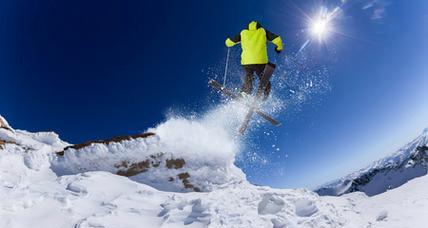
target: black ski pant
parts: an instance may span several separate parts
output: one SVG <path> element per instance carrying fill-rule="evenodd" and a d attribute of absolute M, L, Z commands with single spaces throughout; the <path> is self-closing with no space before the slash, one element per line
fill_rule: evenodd
<path fill-rule="evenodd" d="M 259 81 L 259 85 L 257 94 L 264 94 L 264 99 L 265 99 L 269 96 L 271 89 L 271 85 L 270 81 L 268 82 L 266 87 L 261 89 L 262 85 L 261 81 L 263 78 L 263 74 L 266 64 L 253 64 L 249 65 L 243 65 L 244 71 L 245 71 L 245 75 L 243 78 L 243 85 L 240 91 L 248 94 L 252 94 L 253 88 L 254 74 L 258 75 Z"/>

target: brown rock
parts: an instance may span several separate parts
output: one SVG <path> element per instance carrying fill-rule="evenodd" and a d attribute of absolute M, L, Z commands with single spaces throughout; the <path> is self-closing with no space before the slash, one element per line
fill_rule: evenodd
<path fill-rule="evenodd" d="M 125 170 L 121 170 L 117 171 L 117 175 L 129 177 L 132 176 L 145 172 L 150 168 L 150 161 L 148 160 L 143 161 L 138 163 L 134 163 L 130 165 L 129 166 L 130 167 Z M 128 167 L 128 164 L 124 164 L 124 162 L 123 161 L 120 165 L 125 165 L 123 166 Z M 120 166 L 118 167 L 119 169 Z M 117 167 L 116 165 L 115 166 Z"/>
<path fill-rule="evenodd" d="M 190 174 L 186 172 L 185 173 L 181 173 L 176 176 L 180 177 L 178 178 L 182 180 L 187 180 L 190 176 Z"/>
<path fill-rule="evenodd" d="M 191 189 L 196 192 L 200 192 L 200 190 L 197 186 L 196 188 L 193 184 L 192 185 L 188 179 L 190 176 L 190 174 L 186 172 L 185 173 L 181 173 L 177 175 L 180 180 L 182 180 L 182 183 L 185 188 L 190 189 Z"/>
<path fill-rule="evenodd" d="M 165 154 L 161 153 L 157 153 L 157 154 L 150 155 L 149 158 L 141 162 L 133 163 L 128 162 L 130 161 L 123 161 L 114 165 L 114 167 L 120 169 L 117 173 L 118 175 L 130 177 L 147 171 L 148 169 L 152 167 L 154 168 L 159 167 L 159 166 L 161 162 L 161 157 Z"/>
<path fill-rule="evenodd" d="M 8 141 L 2 140 L 0 138 L 0 149 L 4 149 L 4 145 L 9 144 L 13 144 L 17 145 L 17 143 L 12 141 Z"/>
<path fill-rule="evenodd" d="M 166 167 L 170 169 L 178 169 L 183 167 L 185 163 L 185 160 L 183 159 L 167 159 L 166 162 Z"/>
<path fill-rule="evenodd" d="M 124 141 L 129 140 L 140 138 L 145 138 L 156 135 L 153 133 L 148 132 L 146 133 L 138 134 L 134 135 L 124 136 L 118 136 L 110 139 L 104 140 L 95 140 L 84 142 L 86 143 L 77 144 L 65 147 L 63 150 L 64 151 L 57 152 L 55 153 L 59 156 L 64 156 L 65 151 L 69 149 L 74 149 L 78 150 L 91 145 L 91 144 L 98 143 L 108 145 L 113 142 L 120 142 Z"/>

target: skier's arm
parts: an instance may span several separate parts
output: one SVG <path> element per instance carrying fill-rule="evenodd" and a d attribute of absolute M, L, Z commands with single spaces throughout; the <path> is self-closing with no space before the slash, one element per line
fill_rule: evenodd
<path fill-rule="evenodd" d="M 276 49 L 274 50 L 278 51 L 278 52 L 283 50 L 283 43 L 281 37 L 267 30 L 265 30 L 266 32 L 266 34 L 268 41 L 272 42 L 276 47 Z"/>
<path fill-rule="evenodd" d="M 227 38 L 225 42 L 225 43 L 227 47 L 231 47 L 241 42 L 241 38 L 240 34 L 237 35 L 231 38 Z"/>

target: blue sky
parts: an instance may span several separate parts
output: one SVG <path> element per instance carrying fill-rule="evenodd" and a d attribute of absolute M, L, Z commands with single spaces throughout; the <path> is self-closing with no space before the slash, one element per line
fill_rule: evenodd
<path fill-rule="evenodd" d="M 75 143 L 90 139 L 103 138 L 142 131 L 164 120 L 166 111 L 176 108 L 193 112 L 201 112 L 207 109 L 211 95 L 206 83 L 208 79 L 207 69 L 214 68 L 220 73 L 223 66 L 225 53 L 224 38 L 239 31 L 252 19 L 258 20 L 266 27 L 284 37 L 287 55 L 293 56 L 305 41 L 305 14 L 311 15 L 324 5 L 330 10 L 341 3 L 337 1 L 183 1 L 73 1 L 66 2 L 21 0 L 1 2 L 0 46 L 0 111 L 14 127 L 33 131 L 52 130 L 60 134 L 63 139 Z M 341 15 L 334 19 L 335 28 L 343 34 L 332 34 L 324 44 L 313 42 L 304 49 L 305 54 L 311 61 L 328 69 L 328 91 L 317 94 L 300 106 L 298 111 L 285 110 L 279 117 L 284 124 L 274 130 L 275 138 L 267 136 L 261 130 L 252 132 L 258 154 L 272 162 L 262 165 L 249 165 L 244 167 L 252 182 L 279 187 L 311 187 L 353 171 L 393 151 L 414 137 L 428 125 L 428 109 L 425 103 L 428 98 L 427 40 L 428 4 L 425 0 L 406 1 L 380 0 L 355 1 L 349 0 L 343 6 Z M 239 60 L 236 53 L 231 61 L 236 64 Z M 277 145 L 281 151 L 273 151 L 272 144 Z M 273 57 L 278 62 L 283 58 Z"/>

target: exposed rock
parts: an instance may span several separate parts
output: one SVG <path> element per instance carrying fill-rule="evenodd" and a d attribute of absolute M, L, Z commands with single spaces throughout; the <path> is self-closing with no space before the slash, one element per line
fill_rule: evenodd
<path fill-rule="evenodd" d="M 183 185 L 186 189 L 190 189 L 196 192 L 200 192 L 201 190 L 197 187 L 196 187 L 190 183 L 189 178 L 190 178 L 190 174 L 186 172 L 185 173 L 181 173 L 177 175 L 180 180 L 182 180 Z"/>
<path fill-rule="evenodd" d="M 159 154 L 149 155 L 151 156 L 147 159 L 140 162 L 135 163 L 131 163 L 128 161 L 123 161 L 120 163 L 113 165 L 120 170 L 116 172 L 116 174 L 129 177 L 137 175 L 143 172 L 149 171 L 147 170 L 152 167 L 155 168 L 159 167 L 161 163 L 161 160 L 164 154 L 162 153 L 157 153 Z"/>
<path fill-rule="evenodd" d="M 185 180 L 190 177 L 189 173 L 185 172 L 187 173 L 182 173 L 178 174 L 179 179 L 184 180 Z"/>
<path fill-rule="evenodd" d="M 118 172 L 116 174 L 123 176 L 127 176 L 128 177 L 136 175 L 147 171 L 150 167 L 150 161 L 148 160 L 144 160 L 144 161 L 136 163 L 134 163 L 130 165 L 128 165 L 128 162 L 124 161 L 121 165 L 117 166 L 114 167 L 116 167 L 120 169 Z M 119 168 L 124 168 L 126 169 L 121 169 Z"/>
<path fill-rule="evenodd" d="M 3 140 L 0 139 L 0 149 L 4 149 L 4 146 L 7 144 L 15 144 L 16 146 L 16 142 L 11 141 L 7 141 Z"/>
<path fill-rule="evenodd" d="M 185 160 L 183 159 L 168 159 L 167 158 L 166 163 L 167 168 L 172 169 L 172 168 L 177 169 L 178 169 L 182 168 L 185 164 Z"/>
<path fill-rule="evenodd" d="M 140 174 L 149 170 L 149 169 L 158 168 L 163 159 L 165 161 L 165 166 L 169 169 L 178 169 L 183 168 L 186 163 L 184 159 L 165 159 L 163 158 L 164 154 L 160 153 L 155 155 L 151 155 L 149 159 L 136 163 L 131 163 L 128 161 L 122 161 L 114 166 L 119 169 L 116 174 L 122 176 L 131 177 Z M 183 183 L 184 188 L 189 189 L 193 191 L 200 192 L 200 189 L 192 184 L 189 179 L 190 178 L 190 174 L 186 172 L 177 174 L 178 179 Z M 167 181 L 171 182 L 176 179 L 170 176 Z"/>
<path fill-rule="evenodd" d="M 148 133 L 136 134 L 137 135 L 121 136 L 113 137 L 113 138 L 105 140 L 95 140 L 84 142 L 86 143 L 77 144 L 65 147 L 64 150 L 56 153 L 59 156 L 63 156 L 66 150 L 71 149 L 76 149 L 76 150 L 84 148 L 91 145 L 95 143 L 98 143 L 108 145 L 111 143 L 117 142 L 116 143 L 128 140 L 136 139 L 141 138 L 145 138 L 156 135 L 154 133 L 146 132 Z"/>
<path fill-rule="evenodd" d="M 168 154 L 161 152 L 154 154 L 142 156 L 137 159 L 134 158 L 121 161 L 111 165 L 115 168 L 108 170 L 111 172 L 121 176 L 132 177 L 149 171 L 155 169 L 162 169 L 177 170 L 185 168 L 186 162 L 184 158 L 174 158 L 170 152 Z M 66 151 L 73 149 L 75 153 L 79 153 L 80 150 L 92 145 L 100 144 L 107 145 L 113 143 L 119 143 L 128 140 L 132 140 L 140 138 L 147 138 L 156 135 L 153 133 L 143 133 L 143 134 L 115 137 L 111 139 L 103 140 L 94 140 L 79 144 L 77 144 L 65 147 L 64 150 L 56 153 L 60 157 L 64 157 Z M 171 175 L 178 175 L 166 177 L 168 182 L 174 182 L 177 180 L 182 183 L 184 189 L 198 192 L 202 190 L 190 182 L 190 173 L 181 171 L 183 172 Z M 86 169 L 81 169 L 81 171 L 90 171 Z"/>

